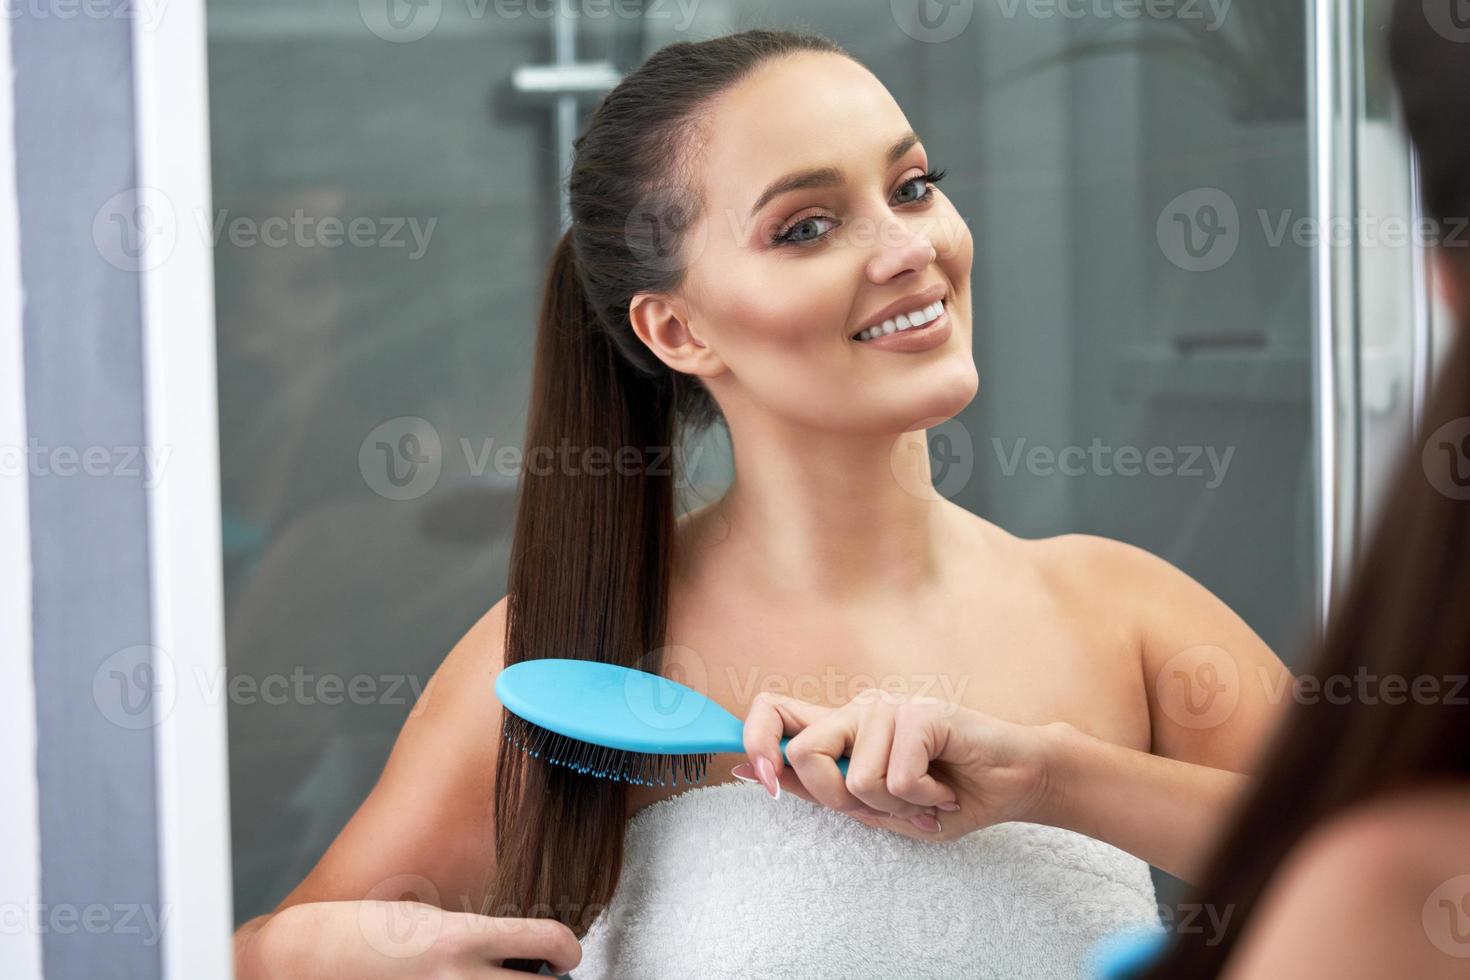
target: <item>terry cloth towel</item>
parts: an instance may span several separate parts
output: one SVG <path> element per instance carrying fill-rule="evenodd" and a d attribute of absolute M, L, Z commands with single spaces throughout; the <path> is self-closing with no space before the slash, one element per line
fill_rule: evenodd
<path fill-rule="evenodd" d="M 866 825 L 788 792 L 773 801 L 758 784 L 724 783 L 695 788 L 645 807 L 628 823 L 624 867 L 614 894 L 582 939 L 582 962 L 569 973 L 574 980 L 720 980 L 727 978 L 950 978 L 1012 980 L 1084 977 L 1090 948 L 1102 937 L 1129 926 L 1163 930 L 1147 863 L 1104 842 L 1057 828 L 1017 821 L 994 825 L 952 841 L 923 841 Z"/>

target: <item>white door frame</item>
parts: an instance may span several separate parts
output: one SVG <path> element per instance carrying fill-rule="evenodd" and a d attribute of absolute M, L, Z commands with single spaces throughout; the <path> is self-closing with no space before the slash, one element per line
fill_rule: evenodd
<path fill-rule="evenodd" d="M 204 230 L 212 207 L 204 0 L 174 0 L 166 5 L 140 4 L 133 24 L 136 115 L 140 200 L 154 203 L 165 234 L 144 249 L 165 248 L 168 254 L 148 255 L 142 277 L 148 440 L 156 452 L 167 451 L 167 463 L 149 496 L 155 675 L 163 689 L 154 701 L 160 893 L 165 913 L 163 973 L 170 980 L 233 975 L 233 922 L 224 637 L 212 247 Z"/>
<path fill-rule="evenodd" d="M 33 665 L 31 545 L 29 531 L 27 440 L 18 200 L 16 187 L 10 17 L 0 18 L 0 543 L 0 708 L 0 744 L 7 748 L 5 764 L 0 767 L 0 896 L 8 905 L 0 910 L 0 975 L 25 979 L 41 977 L 42 935 L 31 927 L 30 910 L 9 903 L 39 904 L 41 887 L 35 683 Z"/>

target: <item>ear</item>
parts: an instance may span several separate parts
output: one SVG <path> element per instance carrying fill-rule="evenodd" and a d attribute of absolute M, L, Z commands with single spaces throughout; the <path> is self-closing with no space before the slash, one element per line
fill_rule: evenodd
<path fill-rule="evenodd" d="M 1434 274 L 1435 284 L 1449 307 L 1457 322 L 1463 322 L 1470 313 L 1470 297 L 1467 293 L 1466 279 L 1470 277 L 1470 258 L 1460 255 L 1449 255 L 1442 246 L 1434 256 Z"/>
<path fill-rule="evenodd" d="M 682 373 L 708 378 L 724 372 L 726 368 L 721 358 L 691 328 L 687 307 L 677 299 L 663 295 L 637 294 L 631 302 L 629 314 L 634 333 L 662 361 L 671 368 Z"/>

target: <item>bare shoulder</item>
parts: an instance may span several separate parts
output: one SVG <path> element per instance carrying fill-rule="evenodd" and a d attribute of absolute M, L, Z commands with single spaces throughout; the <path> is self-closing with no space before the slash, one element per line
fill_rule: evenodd
<path fill-rule="evenodd" d="M 1360 805 L 1326 823 L 1308 840 L 1306 849 L 1318 862 L 1340 864 L 1362 874 L 1389 873 L 1407 884 L 1437 884 L 1451 873 L 1470 875 L 1470 857 L 1459 857 L 1459 868 L 1451 856 L 1470 856 L 1470 779 L 1429 784 L 1388 794 Z M 1470 878 L 1465 892 L 1470 896 Z"/>
<path fill-rule="evenodd" d="M 1118 540 L 1085 533 L 1068 533 L 1040 539 L 1013 538 L 1014 546 L 1058 600 L 1098 623 L 1126 635 L 1131 649 L 1141 654 L 1162 601 L 1172 604 L 1193 593 L 1196 602 L 1202 587 L 1174 565 L 1142 548 Z"/>
<path fill-rule="evenodd" d="M 1067 533 L 1025 542 L 1049 575 L 1057 582 L 1074 587 L 1083 587 L 1093 593 L 1103 590 L 1134 596 L 1142 589 L 1198 587 L 1193 579 L 1166 560 L 1140 547 L 1118 540 L 1086 533 Z"/>
<path fill-rule="evenodd" d="M 1154 753 L 1237 772 L 1249 772 L 1281 706 L 1290 676 L 1279 657 L 1236 611 L 1204 585 L 1167 560 L 1135 545 L 1095 535 L 1072 533 L 1027 543 L 1045 577 L 1068 602 L 1100 625 L 1126 636 L 1148 694 Z"/>
<path fill-rule="evenodd" d="M 1261 909 L 1248 928 L 1230 976 L 1235 980 L 1295 974 L 1309 968 L 1316 974 L 1346 977 L 1409 976 L 1426 978 L 1463 976 L 1465 958 L 1470 952 L 1467 911 L 1470 907 L 1470 866 L 1464 856 L 1470 852 L 1470 781 L 1464 780 L 1387 795 L 1329 819 L 1313 831 L 1289 854 L 1263 895 Z"/>

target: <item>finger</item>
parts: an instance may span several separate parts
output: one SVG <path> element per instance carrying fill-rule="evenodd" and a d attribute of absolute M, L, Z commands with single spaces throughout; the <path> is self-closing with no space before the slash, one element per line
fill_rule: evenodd
<path fill-rule="evenodd" d="M 900 706 L 895 713 L 895 726 L 887 776 L 887 787 L 890 793 L 910 803 L 923 807 L 934 807 L 955 802 L 957 795 L 952 788 L 938 781 L 931 773 L 931 764 L 941 753 L 948 733 L 943 729 L 947 722 L 928 706 L 911 702 Z"/>
<path fill-rule="evenodd" d="M 845 781 L 846 788 L 857 799 L 879 813 L 907 818 L 926 812 L 926 808 L 904 800 L 891 793 L 886 785 L 895 725 L 895 713 L 888 704 L 875 704 L 869 706 L 860 719 L 852 748 Z"/>
<path fill-rule="evenodd" d="M 763 690 L 757 694 L 746 717 L 743 728 L 743 745 L 752 765 L 754 774 L 773 796 L 779 796 L 781 782 L 779 777 L 786 765 L 780 746 L 781 737 L 795 734 L 834 709 Z"/>
<path fill-rule="evenodd" d="M 482 928 L 475 931 L 477 954 L 500 966 L 506 959 L 544 959 L 558 976 L 578 966 L 582 955 L 581 946 L 571 929 L 558 920 L 531 918 L 493 918 L 476 916 L 483 920 Z"/>
<path fill-rule="evenodd" d="M 855 742 L 858 725 L 859 709 L 849 706 L 834 710 L 824 718 L 808 726 L 790 740 L 786 747 L 786 757 L 802 783 L 819 804 L 845 813 L 861 808 L 865 804 L 848 790 L 845 777 L 835 763 L 837 759 L 848 754 L 848 747 Z"/>

